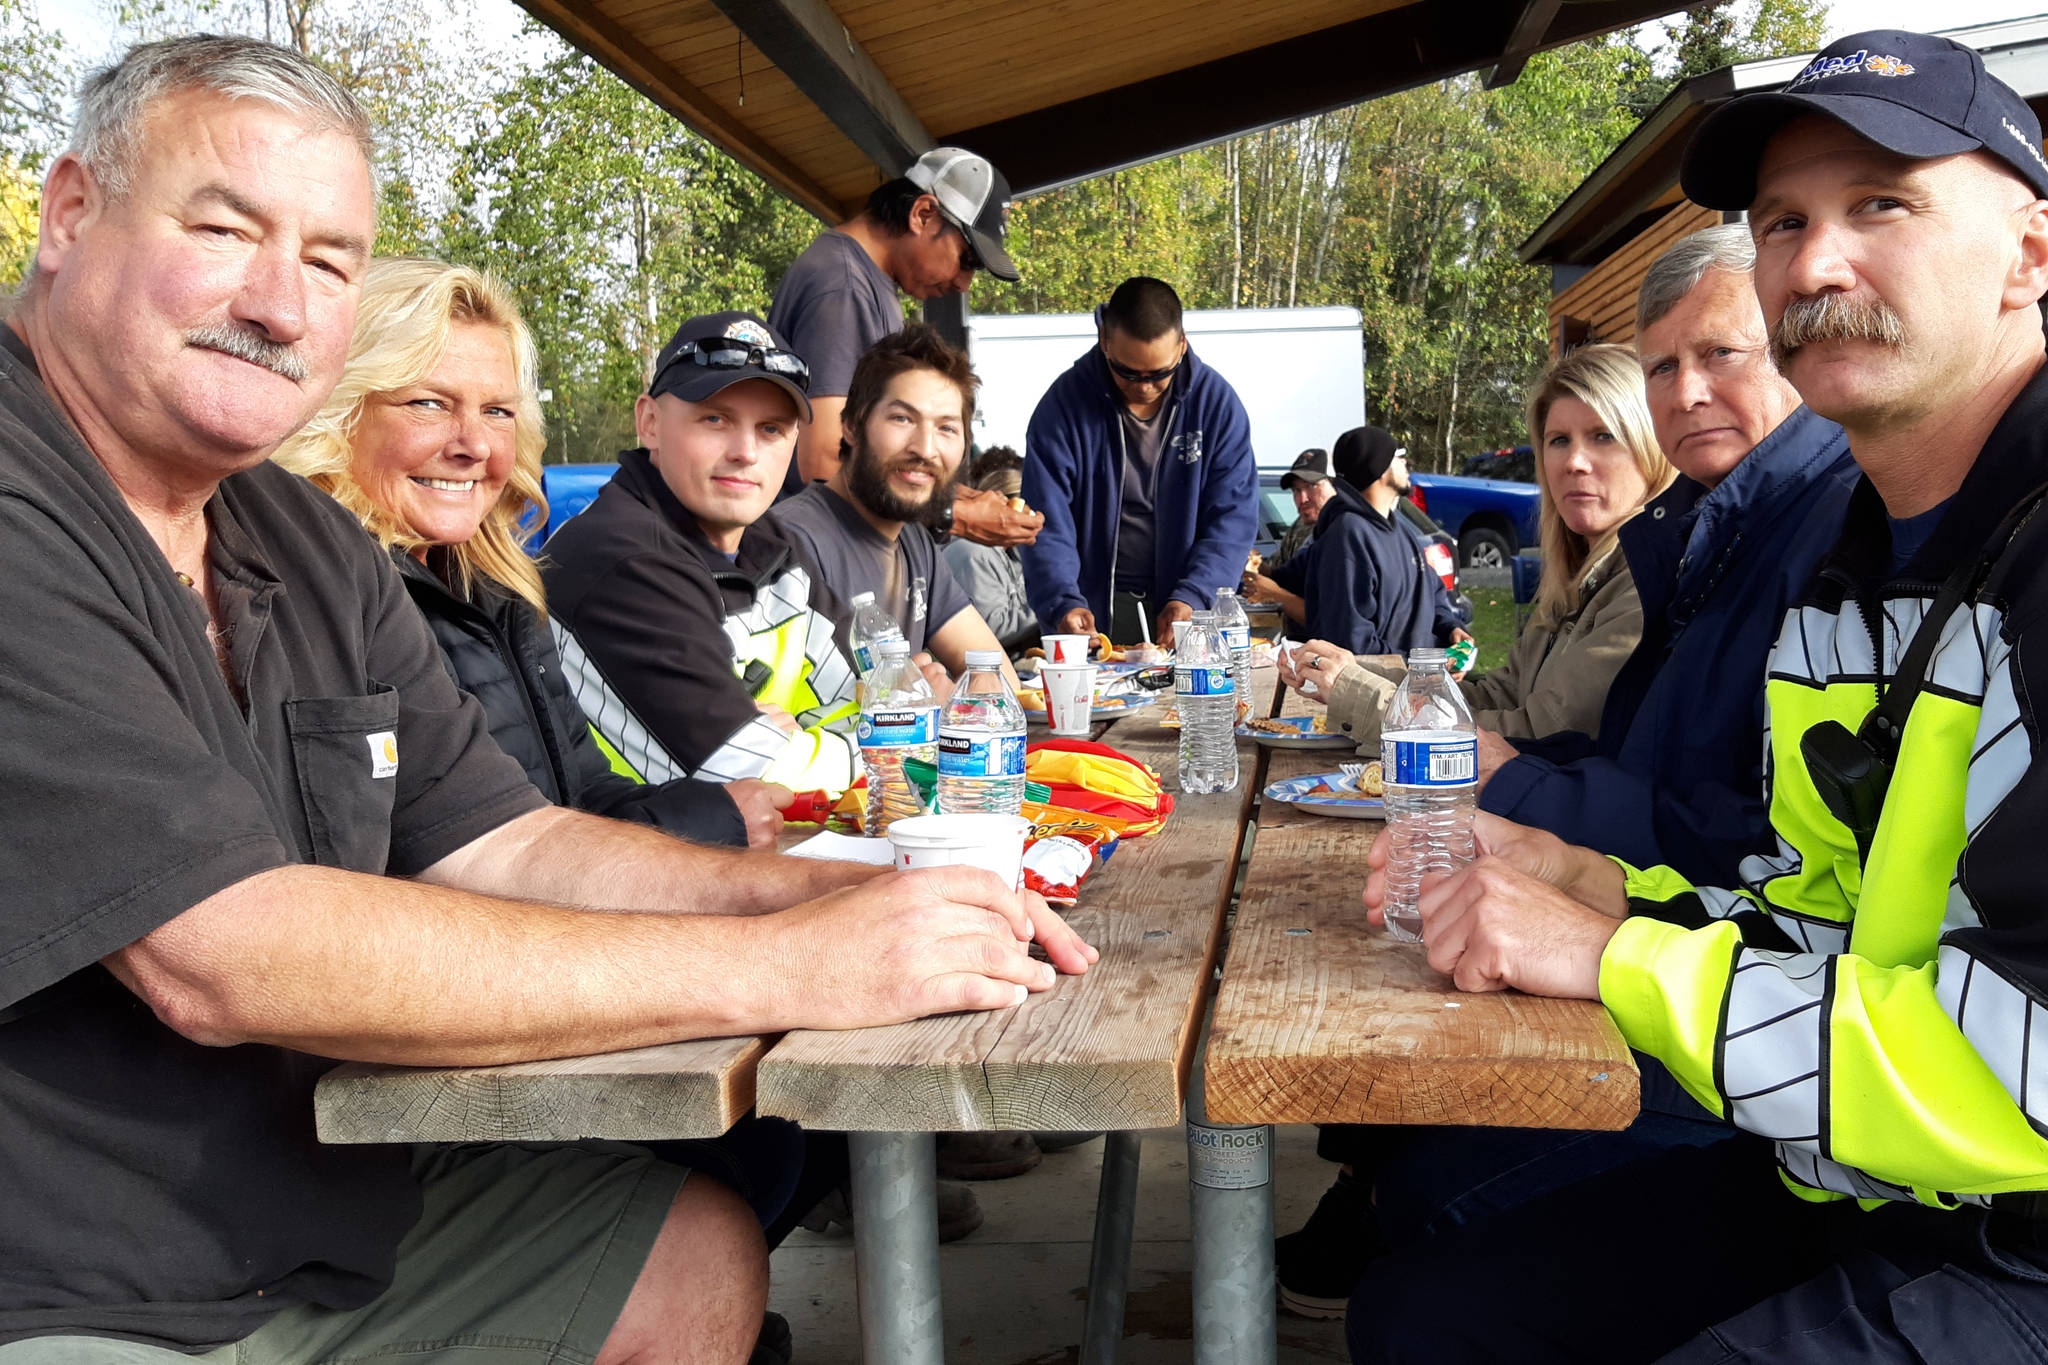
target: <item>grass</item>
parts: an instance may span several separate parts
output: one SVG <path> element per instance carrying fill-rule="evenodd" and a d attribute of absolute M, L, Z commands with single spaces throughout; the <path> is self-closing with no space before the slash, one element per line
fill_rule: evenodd
<path fill-rule="evenodd" d="M 1506 586 L 1493 587 L 1466 587 L 1474 606 L 1473 622 L 1469 629 L 1479 642 L 1478 670 L 1485 670 L 1504 663 L 1516 636 L 1515 609 L 1511 589 Z"/>

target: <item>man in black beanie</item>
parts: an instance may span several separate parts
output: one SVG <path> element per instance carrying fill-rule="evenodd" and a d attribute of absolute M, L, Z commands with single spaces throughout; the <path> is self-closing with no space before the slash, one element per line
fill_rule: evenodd
<path fill-rule="evenodd" d="M 1307 635 L 1357 654 L 1404 654 L 1412 648 L 1445 645 L 1467 637 L 1455 617 L 1440 577 L 1424 563 L 1422 543 L 1399 522 L 1396 504 L 1411 488 L 1404 450 L 1386 430 L 1371 426 L 1352 429 L 1339 437 L 1332 451 L 1334 492 L 1319 514 L 1311 542 L 1273 577 L 1281 588 L 1305 598 Z"/>

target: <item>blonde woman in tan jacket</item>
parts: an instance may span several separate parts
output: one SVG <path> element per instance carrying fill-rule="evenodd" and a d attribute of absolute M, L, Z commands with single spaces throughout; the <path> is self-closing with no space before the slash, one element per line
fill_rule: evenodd
<path fill-rule="evenodd" d="M 1548 366 L 1530 393 L 1528 409 L 1542 498 L 1540 537 L 1544 563 L 1533 615 L 1501 666 L 1459 682 L 1482 730 L 1516 739 L 1572 730 L 1596 736 L 1608 686 L 1642 635 L 1641 606 L 1616 536 L 1619 526 L 1670 483 L 1675 472 L 1663 456 L 1650 421 L 1639 362 L 1632 349 L 1597 344 L 1568 353 Z M 1282 666 L 1282 676 L 1306 696 L 1329 700 L 1329 729 L 1352 735 L 1365 748 L 1377 747 L 1381 713 L 1403 674 L 1401 668 L 1366 662 L 1325 641 L 1310 641 Z"/>

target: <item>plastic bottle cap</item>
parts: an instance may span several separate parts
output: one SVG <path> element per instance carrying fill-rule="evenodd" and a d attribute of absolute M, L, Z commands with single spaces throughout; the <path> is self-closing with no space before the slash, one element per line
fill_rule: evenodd
<path fill-rule="evenodd" d="M 885 657 L 907 657 L 910 651 L 907 640 L 896 636 L 886 636 L 875 642 L 874 647 L 879 654 Z"/>
<path fill-rule="evenodd" d="M 871 592 L 863 592 L 854 596 L 851 600 L 851 605 L 856 608 L 871 604 L 875 601 L 875 594 Z"/>
<path fill-rule="evenodd" d="M 964 653 L 967 667 L 999 668 L 1005 659 L 1004 653 L 999 650 L 969 650 Z"/>
<path fill-rule="evenodd" d="M 1409 652 L 1407 666 L 1411 669 L 1432 666 L 1441 666 L 1446 662 L 1447 654 L 1446 650 L 1439 648 L 1418 648 Z"/>

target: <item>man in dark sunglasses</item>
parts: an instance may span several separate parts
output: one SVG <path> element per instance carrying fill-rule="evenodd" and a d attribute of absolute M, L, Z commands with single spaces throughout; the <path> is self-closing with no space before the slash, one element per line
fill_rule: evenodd
<path fill-rule="evenodd" d="M 1180 299 L 1170 285 L 1148 276 L 1125 281 L 1098 312 L 1098 344 L 1051 386 L 1028 426 L 1023 488 L 1026 502 L 1047 515 L 1037 543 L 1023 554 L 1027 589 L 1044 631 L 1064 633 L 1107 631 L 1120 643 L 1137 643 L 1143 635 L 1168 644 L 1173 624 L 1210 605 L 1218 588 L 1237 585 L 1255 533 L 1257 475 L 1246 414 L 1231 385 L 1192 354 L 1183 329 Z"/>

